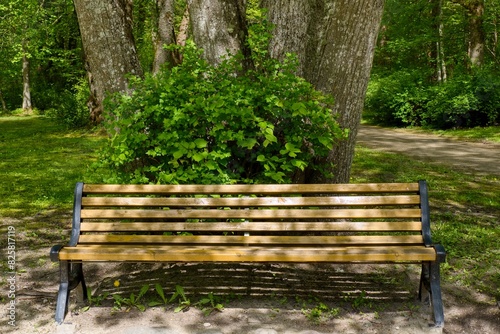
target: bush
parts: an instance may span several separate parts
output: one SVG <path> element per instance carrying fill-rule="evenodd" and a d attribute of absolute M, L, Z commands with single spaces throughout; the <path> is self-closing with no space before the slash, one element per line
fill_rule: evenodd
<path fill-rule="evenodd" d="M 464 75 L 453 78 L 444 83 L 432 85 L 425 85 L 418 81 L 418 76 L 403 72 L 399 72 L 386 77 L 372 79 L 367 95 L 365 106 L 368 118 L 378 124 L 401 126 L 423 126 L 442 129 L 461 127 L 470 127 L 494 125 L 500 123 L 500 80 L 494 71 L 484 69 L 472 75 Z"/>
<path fill-rule="evenodd" d="M 365 103 L 365 108 L 367 111 L 367 117 L 373 122 L 380 124 L 395 126 L 419 126 L 422 122 L 422 114 L 428 101 L 426 88 L 422 83 L 418 73 L 412 73 L 401 71 L 385 77 L 374 77 L 370 82 Z"/>
<path fill-rule="evenodd" d="M 259 48 L 263 39 L 254 34 L 251 42 L 255 68 L 244 72 L 241 66 L 241 56 L 230 57 L 217 67 L 210 66 L 202 59 L 200 51 L 190 42 L 183 50 L 183 63 L 171 69 L 166 68 L 156 76 L 146 75 L 144 80 L 135 79 L 133 95 L 116 96 L 108 105 L 114 112 L 105 122 L 110 136 L 109 145 L 102 155 L 99 166 L 114 171 L 107 182 L 145 183 L 283 183 L 291 182 L 295 174 L 310 168 L 315 168 L 314 157 L 325 157 L 332 148 L 335 141 L 343 135 L 331 112 L 332 99 L 314 90 L 312 86 L 294 74 L 296 59 L 290 55 L 282 62 L 270 58 Z"/>
<path fill-rule="evenodd" d="M 49 109 L 45 112 L 46 115 L 53 118 L 58 122 L 63 124 L 70 128 L 79 128 L 87 126 L 90 124 L 89 111 L 86 102 L 90 93 L 88 87 L 86 80 L 82 80 L 71 90 L 65 90 L 54 95 L 53 100 L 53 104 L 56 106 Z M 47 93 L 49 97 L 52 94 Z"/>

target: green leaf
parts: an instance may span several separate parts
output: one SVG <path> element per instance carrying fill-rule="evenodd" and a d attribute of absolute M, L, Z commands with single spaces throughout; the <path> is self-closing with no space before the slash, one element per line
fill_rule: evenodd
<path fill-rule="evenodd" d="M 240 146 L 244 147 L 248 149 L 252 149 L 257 143 L 257 140 L 254 138 L 244 138 L 246 139 L 238 140 L 237 144 Z"/>
<path fill-rule="evenodd" d="M 168 302 L 167 301 L 165 297 L 163 289 L 160 284 L 156 283 L 155 285 L 155 289 L 159 296 L 160 296 L 164 303 Z"/>
<path fill-rule="evenodd" d="M 207 147 L 208 142 L 204 139 L 200 138 L 197 138 L 194 142 L 197 148 L 203 148 Z"/>
<path fill-rule="evenodd" d="M 147 283 L 146 285 L 143 285 L 141 289 L 137 298 L 138 299 L 139 299 L 146 294 L 150 287 Z"/>
<path fill-rule="evenodd" d="M 184 151 L 183 150 L 179 150 L 173 153 L 173 155 L 174 159 L 177 160 L 183 156 L 184 155 Z"/>
<path fill-rule="evenodd" d="M 202 153 L 195 153 L 192 158 L 197 162 L 199 162 L 203 160 L 206 156 L 206 153 L 204 152 Z"/>

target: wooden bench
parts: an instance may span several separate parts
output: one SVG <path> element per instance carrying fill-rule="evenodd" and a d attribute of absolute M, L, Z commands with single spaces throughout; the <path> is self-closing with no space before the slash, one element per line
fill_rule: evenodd
<path fill-rule="evenodd" d="M 60 285 L 57 302 L 56 321 L 62 324 L 67 310 L 70 290 L 81 284 L 85 291 L 82 263 L 103 261 L 152 262 L 233 262 L 292 263 L 422 263 L 422 269 L 419 298 L 430 298 L 434 314 L 435 327 L 443 327 L 444 318 L 440 287 L 440 264 L 446 260 L 443 246 L 433 244 L 431 238 L 427 185 L 424 180 L 417 183 L 256 185 L 102 185 L 77 183 L 75 193 L 71 237 L 68 246 L 55 245 L 50 252 L 51 259 L 60 263 Z"/>

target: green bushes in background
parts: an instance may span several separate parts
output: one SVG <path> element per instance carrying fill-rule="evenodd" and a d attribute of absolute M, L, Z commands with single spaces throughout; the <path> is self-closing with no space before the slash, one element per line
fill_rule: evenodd
<path fill-rule="evenodd" d="M 384 77 L 374 77 L 370 84 L 365 105 L 367 112 L 367 117 L 377 123 L 386 125 L 405 126 L 424 126 L 432 128 L 443 129 L 462 127 L 488 126 L 500 123 L 500 77 L 493 70 L 483 69 L 471 75 L 458 76 L 438 85 L 426 84 L 421 78 L 421 73 L 400 71 Z"/>

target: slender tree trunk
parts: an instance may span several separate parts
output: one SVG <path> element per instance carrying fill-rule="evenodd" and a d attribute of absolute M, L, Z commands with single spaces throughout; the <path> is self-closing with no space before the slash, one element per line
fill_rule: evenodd
<path fill-rule="evenodd" d="M 77 15 L 86 59 L 86 65 L 91 93 L 88 104 L 92 121 L 97 123 L 101 121 L 103 109 L 103 101 L 108 93 L 125 92 L 129 91 L 127 75 L 143 76 L 143 73 L 138 58 L 132 31 L 132 0 L 74 0 Z"/>
<path fill-rule="evenodd" d="M 163 46 L 175 43 L 174 22 L 174 8 L 175 0 L 156 0 L 157 28 L 153 35 L 154 41 L 154 51 L 153 73 L 158 73 L 162 65 L 167 64 L 173 66 L 178 63 L 178 57 L 171 51 L 166 50 Z"/>
<path fill-rule="evenodd" d="M 0 100 L 2 105 L 2 109 L 5 113 L 7 111 L 7 107 L 6 102 L 4 98 L 1 89 L 0 91 Z"/>
<path fill-rule="evenodd" d="M 447 78 L 447 72 L 445 60 L 444 45 L 444 27 L 442 19 L 443 12 L 442 9 L 442 4 L 443 0 L 431 0 L 432 6 L 432 18 L 434 21 L 434 28 L 436 39 L 434 50 L 430 53 L 436 70 L 436 81 L 441 82 L 445 82 Z"/>
<path fill-rule="evenodd" d="M 306 176 L 305 182 L 310 183 L 326 182 L 341 183 L 349 182 L 351 164 L 353 159 L 355 143 L 371 69 L 376 42 L 384 4 L 384 0 L 263 0 L 262 5 L 268 8 L 270 20 L 276 26 L 270 51 L 273 56 L 280 57 L 286 52 L 295 52 L 302 62 L 298 73 L 320 90 L 333 95 L 335 99 L 335 105 L 332 112 L 336 115 L 341 126 L 349 130 L 349 137 L 334 147 L 324 164 L 334 163 L 333 180 L 326 180 L 320 173 L 312 173 Z"/>
<path fill-rule="evenodd" d="M 22 66 L 23 88 L 23 97 L 22 108 L 25 112 L 29 113 L 31 112 L 33 107 L 32 104 L 31 96 L 30 79 L 30 63 L 28 58 L 25 52 L 23 52 Z"/>
<path fill-rule="evenodd" d="M 188 36 L 188 30 L 190 21 L 189 14 L 189 8 L 187 5 L 181 21 L 179 29 L 179 32 L 177 36 L 176 42 L 178 45 L 185 46 L 186 41 Z"/>

